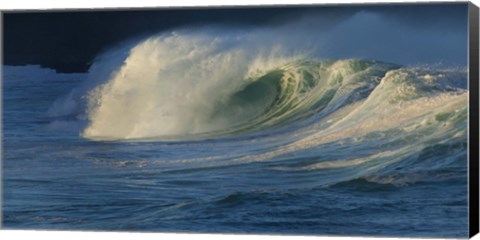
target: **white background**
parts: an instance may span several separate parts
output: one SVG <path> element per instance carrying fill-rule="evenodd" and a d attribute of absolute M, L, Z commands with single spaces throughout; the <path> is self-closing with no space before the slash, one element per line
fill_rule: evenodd
<path fill-rule="evenodd" d="M 205 0 L 201 1 L 187 0 L 179 0 L 162 2 L 151 0 L 114 0 L 110 1 L 88 0 L 70 0 L 66 1 L 52 0 L 2 0 L 0 3 L 0 10 L 25 9 L 57 9 L 80 8 L 86 9 L 95 8 L 110 8 L 153 7 L 178 6 L 211 6 L 234 5 L 263 5 L 282 4 L 280 5 L 335 3 L 339 4 L 354 3 L 396 2 L 427 2 L 429 1 L 401 0 L 392 0 L 388 1 L 374 0 L 327 0 L 323 1 L 305 0 L 220 0 Z M 373 239 L 380 240 L 385 238 L 320 237 L 300 236 L 235 235 L 205 234 L 172 234 L 150 233 L 131 233 L 101 232 L 35 231 L 26 231 L 0 230 L 0 239 L 10 240 L 11 239 L 26 239 L 73 240 L 103 240 L 107 239 L 124 240 L 181 239 L 210 240 L 221 240 L 225 239 L 240 240 L 244 239 L 253 240 L 292 240 L 329 239 L 334 240 Z M 480 0 L 472 0 L 473 3 L 480 7 Z M 480 240 L 480 236 L 478 235 L 473 239 Z M 447 2 L 437 0 L 433 2 Z"/>

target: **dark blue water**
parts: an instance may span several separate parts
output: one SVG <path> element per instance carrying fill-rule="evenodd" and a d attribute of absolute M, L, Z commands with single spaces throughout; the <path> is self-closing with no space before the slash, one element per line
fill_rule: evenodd
<path fill-rule="evenodd" d="M 464 71 L 444 72 L 430 72 L 436 85 L 415 85 L 421 77 L 393 82 L 404 90 L 406 86 L 416 86 L 416 97 L 409 93 L 388 100 L 380 95 L 390 87 L 385 79 L 372 85 L 369 90 L 354 90 L 351 96 L 339 87 L 334 94 L 349 97 L 327 100 L 331 110 L 328 114 L 306 114 L 304 118 L 291 120 L 265 131 L 256 130 L 245 133 L 201 139 L 167 140 L 120 140 L 98 141 L 80 136 L 90 121 L 79 115 L 57 116 L 50 114 L 53 103 L 64 96 L 87 79 L 86 74 L 60 74 L 33 66 L 21 67 L 3 67 L 3 227 L 10 229 L 30 229 L 236 233 L 315 235 L 442 237 L 466 237 L 468 232 L 467 211 L 467 106 L 466 75 Z M 397 109 L 391 113 L 385 110 L 386 106 Z M 397 123 L 386 116 L 394 113 Z M 430 77 L 420 70 L 419 75 Z M 318 105 L 323 111 L 330 109 Z"/>

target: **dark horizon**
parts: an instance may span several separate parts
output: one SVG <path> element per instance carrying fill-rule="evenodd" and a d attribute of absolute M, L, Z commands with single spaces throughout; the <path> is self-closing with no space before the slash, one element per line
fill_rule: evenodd
<path fill-rule="evenodd" d="M 386 18 L 386 22 L 406 31 L 405 34 L 431 32 L 442 35 L 442 31 L 451 32 L 455 38 L 452 44 L 445 43 L 425 52 L 429 53 L 436 49 L 441 49 L 446 52 L 442 57 L 452 59 L 460 65 L 466 64 L 466 50 L 460 54 L 459 40 L 464 34 L 466 41 L 467 3 L 447 3 L 429 4 L 421 3 L 419 4 L 383 4 L 361 5 L 327 5 L 269 6 L 197 8 L 126 9 L 67 11 L 8 11 L 3 13 L 3 65 L 23 65 L 32 64 L 54 69 L 60 72 L 86 72 L 97 55 L 122 42 L 132 39 L 184 27 L 195 28 L 203 26 L 221 26 L 240 29 L 278 27 L 312 16 L 319 21 L 310 24 L 315 28 L 328 28 L 346 22 L 358 13 L 374 13 Z M 334 47 L 324 54 L 328 57 L 339 58 L 348 57 L 352 52 L 352 45 L 362 43 L 363 50 L 353 51 L 354 55 L 367 58 L 373 47 L 386 48 L 382 51 L 392 47 L 391 41 L 399 36 L 392 36 L 392 29 L 378 30 L 374 33 L 390 32 L 384 35 L 370 36 L 366 34 L 352 43 L 349 36 L 336 42 L 345 46 L 338 49 Z M 424 49 L 432 44 L 422 41 L 405 44 L 404 49 L 399 49 L 397 55 L 413 48 Z M 347 33 L 356 31 L 355 25 L 352 29 L 344 29 Z M 412 59 L 410 55 L 400 59 Z M 451 45 L 451 49 L 444 48 Z"/>

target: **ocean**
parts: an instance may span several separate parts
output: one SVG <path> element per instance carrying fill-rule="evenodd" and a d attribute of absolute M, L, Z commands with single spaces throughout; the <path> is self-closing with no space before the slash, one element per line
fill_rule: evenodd
<path fill-rule="evenodd" d="M 324 60 L 301 54 L 285 56 L 275 53 L 265 54 L 254 49 L 231 46 L 227 40 L 174 33 L 155 37 L 105 53 L 93 64 L 88 73 L 66 74 L 38 66 L 3 66 L 3 172 L 3 227 L 10 229 L 84 230 L 115 231 L 275 234 L 333 236 L 464 237 L 468 236 L 467 176 L 468 92 L 467 69 L 401 65 L 372 60 L 356 59 Z"/>

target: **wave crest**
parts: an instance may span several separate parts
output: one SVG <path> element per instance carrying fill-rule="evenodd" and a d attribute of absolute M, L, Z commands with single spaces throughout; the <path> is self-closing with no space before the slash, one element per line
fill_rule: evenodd
<path fill-rule="evenodd" d="M 243 37 L 215 37 L 200 34 L 170 33 L 151 37 L 139 43 L 126 45 L 104 54 L 94 63 L 89 74 L 89 84 L 73 91 L 66 97 L 55 102 L 48 112 L 70 112 L 60 108 L 58 102 L 76 103 L 68 109 L 85 109 L 77 116 L 85 116 L 88 124 L 81 134 L 86 138 L 100 140 L 142 139 L 167 140 L 180 140 L 232 136 L 301 128 L 313 123 L 319 129 L 335 129 L 340 132 L 356 123 L 379 121 L 371 116 L 383 116 L 391 110 L 399 116 L 403 113 L 414 116 L 401 108 L 410 109 L 408 102 L 418 102 L 441 101 L 451 95 L 463 95 L 467 92 L 465 70 L 433 70 L 425 68 L 406 68 L 398 65 L 374 61 L 352 59 L 332 61 L 311 59 L 304 54 L 292 54 L 291 50 L 281 46 L 253 46 Z"/>

